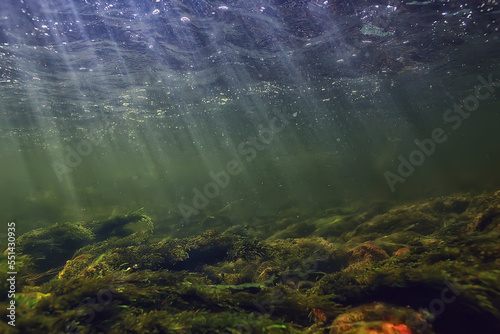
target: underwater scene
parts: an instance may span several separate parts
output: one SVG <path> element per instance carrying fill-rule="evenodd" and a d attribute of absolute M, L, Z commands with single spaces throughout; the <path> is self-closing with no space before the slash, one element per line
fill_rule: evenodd
<path fill-rule="evenodd" d="M 500 0 L 4 0 L 0 1 L 0 304 L 0 333 L 16 334 L 75 333 L 136 333 L 485 334 L 500 332 Z"/>

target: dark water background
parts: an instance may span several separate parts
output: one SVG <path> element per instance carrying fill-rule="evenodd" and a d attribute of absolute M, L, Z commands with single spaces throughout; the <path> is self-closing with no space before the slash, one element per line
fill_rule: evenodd
<path fill-rule="evenodd" d="M 0 5 L 0 222 L 16 221 L 19 229 L 25 231 L 57 222 L 98 219 L 142 208 L 158 223 L 180 228 L 214 215 L 227 217 L 239 225 L 257 215 L 286 215 L 292 209 L 306 212 L 383 200 L 405 201 L 459 192 L 493 190 L 500 185 L 499 85 L 481 89 L 478 100 L 475 89 L 484 81 L 500 82 L 499 1 L 154 1 L 3 0 Z M 386 179 L 386 171 L 398 176 L 399 156 L 407 160 L 418 147 L 414 140 L 424 142 L 440 127 L 447 139 L 425 154 L 412 156 L 422 163 L 391 188 Z M 447 112 L 456 105 L 469 107 L 470 115 Z"/>

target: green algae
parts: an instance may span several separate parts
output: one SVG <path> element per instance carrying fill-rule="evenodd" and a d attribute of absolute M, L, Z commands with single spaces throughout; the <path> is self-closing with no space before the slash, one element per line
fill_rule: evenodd
<path fill-rule="evenodd" d="M 315 230 L 307 237 L 259 239 L 248 230 L 231 228 L 220 232 L 212 230 L 191 237 L 155 236 L 151 230 L 148 217 L 141 213 L 133 213 L 99 224 L 88 224 L 88 231 L 109 237 L 102 240 L 96 238 L 67 257 L 63 268 L 51 268 L 51 276 L 42 281 L 35 278 L 42 274 L 26 262 L 18 304 L 18 330 L 23 333 L 41 333 L 49 328 L 58 331 L 152 333 L 191 333 L 196 332 L 219 333 L 337 333 L 340 328 L 350 328 L 351 332 L 400 328 L 415 331 L 424 327 L 423 333 L 462 333 L 478 329 L 485 333 L 500 323 L 499 260 L 500 250 L 497 213 L 500 193 L 471 196 L 462 194 L 390 208 L 372 207 L 344 212 L 333 210 L 329 214 L 303 215 L 309 225 L 318 225 L 322 231 L 336 231 L 334 235 L 319 236 Z M 442 313 L 432 312 L 435 301 L 443 299 L 447 302 Z M 139 223 L 139 228 L 119 236 L 132 223 Z M 471 325 L 466 322 L 471 319 L 481 320 Z M 337 228 L 328 230 L 329 223 Z M 296 219 L 288 222 L 302 223 Z"/>

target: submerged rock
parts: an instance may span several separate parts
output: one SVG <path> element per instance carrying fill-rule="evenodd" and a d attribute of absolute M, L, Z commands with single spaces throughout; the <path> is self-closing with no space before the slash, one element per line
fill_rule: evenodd
<path fill-rule="evenodd" d="M 418 312 L 409 308 L 398 308 L 382 303 L 373 303 L 354 308 L 348 312 L 341 315 L 336 318 L 331 327 L 330 334 L 411 334 L 415 333 L 428 334 L 434 334 L 431 324 L 425 321 L 423 326 L 420 320 L 426 318 Z"/>
<path fill-rule="evenodd" d="M 133 230 L 125 228 L 131 223 L 143 221 L 152 229 L 152 223 L 150 218 L 140 212 L 134 212 L 120 216 L 116 216 L 106 220 L 93 222 L 81 223 L 73 223 L 65 222 L 57 223 L 48 227 L 34 230 L 24 234 L 18 239 L 17 246 L 17 250 L 22 254 L 30 256 L 35 270 L 41 272 L 64 265 L 67 260 L 71 259 L 77 250 L 92 243 L 104 240 L 113 237 L 124 237 L 133 233 Z"/>
<path fill-rule="evenodd" d="M 94 240 L 95 236 L 93 232 L 80 224 L 66 223 L 57 223 L 46 228 L 42 228 L 31 231 L 23 235 L 18 239 L 17 246 L 20 253 L 31 256 L 34 266 L 37 271 L 45 271 L 63 265 L 68 259 L 72 257 L 76 250 L 89 244 Z"/>

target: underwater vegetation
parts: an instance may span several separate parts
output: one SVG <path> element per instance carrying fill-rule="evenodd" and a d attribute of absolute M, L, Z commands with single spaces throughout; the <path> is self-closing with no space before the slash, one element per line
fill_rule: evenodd
<path fill-rule="evenodd" d="M 78 223 L 61 223 L 29 232 L 19 238 L 19 278 L 16 298 L 18 319 L 15 329 L 0 321 L 0 332 L 11 333 L 352 333 L 374 334 L 498 333 L 500 329 L 500 192 L 475 195 L 461 194 L 405 204 L 376 203 L 364 208 L 336 208 L 298 218 L 294 211 L 282 217 L 261 217 L 245 226 L 235 226 L 220 230 L 209 229 L 189 238 L 154 234 L 152 220 L 141 211 L 96 222 Z M 2 322 L 6 319 L 7 298 L 0 301 Z M 4 253 L 0 263 L 2 276 L 7 272 L 7 261 Z M 2 298 L 6 298 L 6 277 L 1 277 Z M 262 233 L 264 225 L 275 227 L 274 234 Z M 214 220 L 227 218 L 213 216 Z"/>

